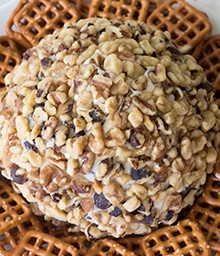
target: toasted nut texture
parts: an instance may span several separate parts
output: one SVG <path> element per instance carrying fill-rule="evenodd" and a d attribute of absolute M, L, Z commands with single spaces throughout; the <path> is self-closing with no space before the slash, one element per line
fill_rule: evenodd
<path fill-rule="evenodd" d="M 185 207 L 192 204 L 195 198 L 202 190 L 207 174 L 211 172 L 216 161 L 220 138 L 219 134 L 220 112 L 211 87 L 208 83 L 202 69 L 193 57 L 181 54 L 170 41 L 168 32 L 159 32 L 143 23 L 132 21 L 112 21 L 102 18 L 92 18 L 65 24 L 63 29 L 45 37 L 38 45 L 27 51 L 21 64 L 5 77 L 7 88 L 1 95 L 0 122 L 0 157 L 3 175 L 12 181 L 17 190 L 45 216 L 74 224 L 90 238 L 98 238 L 108 235 L 120 237 L 130 234 L 139 234 L 148 233 L 160 223 L 171 224 L 176 220 L 179 212 Z M 46 59 L 50 65 L 43 65 Z"/>

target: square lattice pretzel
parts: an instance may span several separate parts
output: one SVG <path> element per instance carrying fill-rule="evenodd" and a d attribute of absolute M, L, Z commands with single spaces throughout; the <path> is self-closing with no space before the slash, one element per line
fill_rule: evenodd
<path fill-rule="evenodd" d="M 188 215 L 187 213 L 187 218 L 197 222 L 203 233 L 206 238 L 206 239 L 213 250 L 216 251 L 220 252 L 220 207 L 211 205 L 206 202 L 204 202 L 204 200 L 201 196 L 200 198 L 196 200 L 196 201 L 189 211 Z"/>
<path fill-rule="evenodd" d="M 125 247 L 129 250 L 135 253 L 136 256 L 145 256 L 145 254 L 142 247 L 142 240 L 143 236 L 125 236 L 127 237 L 120 238 L 116 240 L 117 242 Z"/>
<path fill-rule="evenodd" d="M 19 42 L 20 45 L 27 49 L 27 48 L 31 47 L 30 41 L 29 43 L 18 30 L 14 22 L 14 18 L 16 14 L 20 12 L 24 5 L 28 3 L 28 0 L 19 0 L 18 4 L 12 12 L 9 18 L 6 23 L 5 28 L 6 33 L 10 38 L 15 39 Z"/>
<path fill-rule="evenodd" d="M 94 243 L 90 249 L 87 253 L 87 255 L 92 256 L 98 256 L 96 255 L 103 256 L 116 256 L 114 255 L 121 256 L 135 256 L 135 253 L 130 251 L 125 247 L 121 245 L 115 241 L 110 239 L 104 238 L 106 239 L 101 239 Z"/>
<path fill-rule="evenodd" d="M 211 31 L 211 24 L 206 15 L 201 12 L 183 0 L 167 0 L 162 4 L 148 17 L 147 22 L 150 25 L 162 30 L 168 30 L 171 34 L 172 41 L 175 43 L 178 48 L 182 53 L 186 53 L 193 49 L 201 40 L 205 39 L 207 35 L 209 35 Z"/>
<path fill-rule="evenodd" d="M 215 92 L 219 94 L 220 94 L 220 35 L 215 35 L 206 40 L 204 43 L 203 49 L 198 59 L 198 63 L 203 67 L 207 77 L 208 81 L 213 84 Z"/>
<path fill-rule="evenodd" d="M 220 171 L 219 173 L 215 173 L 210 174 L 207 179 L 204 190 L 203 195 L 204 201 L 210 204 L 211 205 L 220 207 Z"/>
<path fill-rule="evenodd" d="M 4 79 L 7 74 L 13 70 L 15 66 L 21 62 L 21 55 L 18 47 L 16 42 L 12 39 L 7 36 L 0 36 L 0 85 L 4 85 Z"/>
<path fill-rule="evenodd" d="M 32 216 L 32 212 L 29 206 L 20 195 L 16 194 L 10 186 L 4 181 L 0 179 L 0 233 L 3 233 L 11 228 L 25 220 L 27 220 Z"/>
<path fill-rule="evenodd" d="M 144 0 L 92 0 L 89 13 L 89 17 L 101 17 L 110 19 L 127 20 L 133 20 L 142 21 L 146 20 L 146 16 L 148 11 L 149 4 L 148 1 Z"/>
<path fill-rule="evenodd" d="M 28 219 L 24 219 L 18 223 L 14 223 L 14 226 L 12 226 L 5 231 L 0 233 L 0 255 L 9 256 L 11 256 L 13 252 L 18 246 L 19 245 L 21 240 L 26 233 L 31 230 L 41 230 L 41 226 L 40 223 L 35 216 L 29 216 L 29 218 Z"/>
<path fill-rule="evenodd" d="M 145 236 L 142 241 L 142 246 L 147 256 L 167 255 L 171 256 L 176 254 L 178 251 L 178 255 L 187 256 L 194 256 L 201 255 L 205 256 L 209 255 L 209 248 L 207 242 L 206 242 L 203 234 L 199 228 L 196 222 L 191 221 L 187 219 L 181 221 L 175 226 L 168 226 L 161 228 L 150 234 Z"/>
<path fill-rule="evenodd" d="M 88 251 L 91 247 L 93 243 L 93 242 L 88 240 L 86 236 L 81 234 L 82 235 L 70 235 L 64 238 L 61 239 L 69 244 L 70 244 L 76 248 L 77 248 L 78 252 L 78 256 L 83 256 L 87 255 Z"/>
<path fill-rule="evenodd" d="M 77 251 L 78 250 L 69 244 L 59 239 L 45 233 L 38 231 L 33 230 L 28 232 L 27 232 L 20 242 L 15 251 L 14 252 L 13 256 L 32 255 L 41 255 L 48 256 L 52 255 L 61 256 L 78 256 Z"/>
<path fill-rule="evenodd" d="M 31 1 L 25 4 L 20 11 L 16 13 L 13 20 L 15 25 L 18 29 L 18 30 L 22 35 L 31 45 L 35 45 L 39 42 L 41 38 L 48 34 L 51 34 L 54 30 L 62 28 L 65 22 L 76 21 L 80 18 L 75 7 L 75 3 L 71 1 L 63 0 L 37 0 L 35 1 Z"/>

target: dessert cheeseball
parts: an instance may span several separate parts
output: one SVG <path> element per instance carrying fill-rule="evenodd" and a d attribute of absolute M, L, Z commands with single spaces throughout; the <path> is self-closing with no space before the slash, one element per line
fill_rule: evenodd
<path fill-rule="evenodd" d="M 112 21 L 102 18 L 90 18 L 66 24 L 63 29 L 45 37 L 37 46 L 29 49 L 24 53 L 22 62 L 5 78 L 6 90 L 1 95 L 2 100 L 0 116 L 0 156 L 3 175 L 12 182 L 14 188 L 26 198 L 37 214 L 63 222 L 74 224 L 90 238 L 98 238 L 106 236 L 122 237 L 128 234 L 145 234 L 150 232 L 161 224 L 171 224 L 176 221 L 181 210 L 193 204 L 195 197 L 201 193 L 208 173 L 212 173 L 217 157 L 217 150 L 219 146 L 219 109 L 214 97 L 213 87 L 207 83 L 206 77 L 201 67 L 191 55 L 182 55 L 171 41 L 169 32 L 159 31 L 141 22 L 129 21 Z"/>

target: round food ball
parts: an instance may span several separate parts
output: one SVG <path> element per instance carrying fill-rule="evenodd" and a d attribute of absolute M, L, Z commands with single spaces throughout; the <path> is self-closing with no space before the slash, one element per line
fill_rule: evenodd
<path fill-rule="evenodd" d="M 201 193 L 207 174 L 211 172 L 216 161 L 219 144 L 219 109 L 214 97 L 213 88 L 207 81 L 203 70 L 192 56 L 181 54 L 171 41 L 169 32 L 158 31 L 144 23 L 132 21 L 112 21 L 101 18 L 92 18 L 66 24 L 64 28 L 47 36 L 36 46 L 25 52 L 21 63 L 5 79 L 7 87 L 2 102 L 0 117 L 0 140 L 1 146 L 0 157 L 3 168 L 2 173 L 39 213 L 49 218 L 74 224 L 90 238 L 97 238 L 108 235 L 120 237 L 130 234 L 142 234 L 149 233 L 160 224 L 171 224 L 176 221 L 181 210 L 193 204 L 195 197 Z"/>

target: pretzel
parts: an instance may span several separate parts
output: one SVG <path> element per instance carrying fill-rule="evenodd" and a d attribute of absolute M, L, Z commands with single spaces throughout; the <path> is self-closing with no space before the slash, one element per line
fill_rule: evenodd
<path fill-rule="evenodd" d="M 192 221 L 196 221 L 204 234 L 212 250 L 220 252 L 220 207 L 218 206 L 211 205 L 208 203 L 204 201 L 203 197 L 200 197 L 200 198 L 196 200 L 194 204 L 190 209 L 186 217 L 192 220 Z"/>
<path fill-rule="evenodd" d="M 142 246 L 147 256 L 166 255 L 177 255 L 177 251 L 179 255 L 190 255 L 194 256 L 199 255 L 209 255 L 209 248 L 207 242 L 206 242 L 203 234 L 196 223 L 190 220 L 186 219 L 181 221 L 175 226 L 168 226 L 158 229 L 154 232 L 150 234 L 145 236 L 142 241 Z"/>
<path fill-rule="evenodd" d="M 85 235 L 70 235 L 62 239 L 62 240 L 70 244 L 76 248 L 77 248 L 78 252 L 78 256 L 81 256 L 88 255 L 87 253 L 88 251 L 91 247 L 93 243 L 92 241 L 89 241 Z"/>
<path fill-rule="evenodd" d="M 48 34 L 51 34 L 55 30 L 62 28 L 66 21 L 76 21 L 79 17 L 77 11 L 73 2 L 72 1 L 62 0 L 58 1 L 58 0 L 53 1 L 47 0 L 38 0 L 36 1 L 31 1 L 25 4 L 20 11 L 15 14 L 14 19 L 14 23 L 17 28 L 22 35 L 31 45 L 35 45 L 39 42 L 41 38 Z"/>
<path fill-rule="evenodd" d="M 0 181 L 0 232 L 2 233 L 20 223 L 24 220 L 28 220 L 31 216 L 32 214 L 31 210 L 29 206 L 20 195 L 16 194 L 13 190 L 5 181 L 1 180 Z"/>
<path fill-rule="evenodd" d="M 220 33 L 219 35 L 215 35 L 206 40 L 204 43 L 203 49 L 198 59 L 198 63 L 203 67 L 207 77 L 208 81 L 213 84 L 215 92 L 219 92 L 220 90 Z"/>
<path fill-rule="evenodd" d="M 9 18 L 6 23 L 5 28 L 6 33 L 10 38 L 15 39 L 19 42 L 20 45 L 26 48 L 30 48 L 31 46 L 30 42 L 28 42 L 18 30 L 14 22 L 14 18 L 17 13 L 23 8 L 26 3 L 28 3 L 28 0 L 19 0 L 18 4 L 12 12 Z"/>
<path fill-rule="evenodd" d="M 192 48 L 192 50 L 188 53 L 191 55 L 196 59 L 198 59 L 202 51 L 204 43 L 204 40 L 202 40 L 202 41 Z"/>
<path fill-rule="evenodd" d="M 133 20 L 142 21 L 146 20 L 146 17 L 149 5 L 148 1 L 144 0 L 133 0 L 129 1 L 121 0 L 117 1 L 105 0 L 92 0 L 90 9 L 88 17 L 101 17 L 110 19 L 127 20 Z"/>
<path fill-rule="evenodd" d="M 110 239 L 104 238 L 106 239 L 101 239 L 94 243 L 93 245 L 87 253 L 87 255 L 92 256 L 98 256 L 96 255 L 103 256 L 115 256 L 113 255 L 122 256 L 135 256 L 135 253 L 132 252 L 127 249 L 126 248 L 115 241 Z"/>
<path fill-rule="evenodd" d="M 13 251 L 20 245 L 20 242 L 22 238 L 28 231 L 33 230 L 41 230 L 41 226 L 40 223 L 35 216 L 29 216 L 28 220 L 27 218 L 26 218 L 16 223 L 16 222 L 3 232 L 0 232 L 0 238 L 1 236 L 0 243 L 0 255 L 9 256 L 11 256 Z M 17 256 L 17 254 L 13 254 L 15 255 Z"/>
<path fill-rule="evenodd" d="M 18 256 L 27 255 L 42 255 L 47 256 L 54 255 L 61 256 L 65 255 L 72 256 L 78 256 L 77 251 L 77 249 L 61 240 L 45 233 L 38 231 L 33 230 L 28 232 L 27 232 L 20 242 L 15 251 L 14 250 L 14 255 Z"/>
<path fill-rule="evenodd" d="M 153 26 L 164 31 L 167 30 L 171 33 L 172 41 L 178 46 L 179 52 L 186 53 L 193 49 L 195 46 L 211 32 L 211 24 L 207 17 L 201 12 L 183 0 L 167 0 L 162 4 L 148 17 L 147 22 L 148 24 Z"/>
<path fill-rule="evenodd" d="M 149 3 L 148 15 L 149 15 L 160 6 L 163 2 L 162 0 L 147 0 Z"/>
<path fill-rule="evenodd" d="M 210 174 L 207 179 L 203 193 L 203 197 L 205 202 L 209 203 L 210 205 L 219 206 L 220 208 L 220 172 L 216 173 L 215 171 L 214 173 Z"/>
<path fill-rule="evenodd" d="M 76 9 L 80 11 L 80 17 L 83 18 L 87 18 L 89 13 L 90 5 L 90 1 L 82 0 L 83 1 L 79 0 L 76 0 L 78 4 L 78 2 L 82 5 Z"/>
<path fill-rule="evenodd" d="M 7 36 L 0 36 L 0 85 L 4 85 L 4 78 L 7 74 L 13 70 L 15 66 L 21 62 L 21 56 L 17 43 L 12 39 Z"/>
<path fill-rule="evenodd" d="M 135 255 L 140 256 L 145 256 L 142 246 L 142 240 L 143 236 L 125 236 L 127 237 L 120 238 L 116 240 L 117 242 L 118 243 L 122 245 L 128 249 L 129 250 L 135 253 Z"/>

